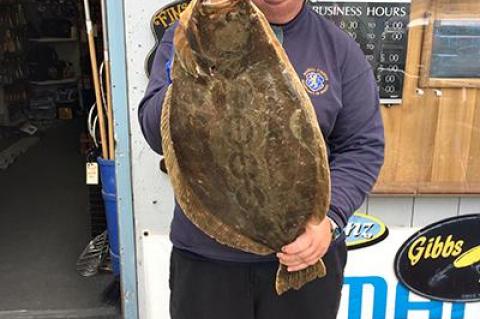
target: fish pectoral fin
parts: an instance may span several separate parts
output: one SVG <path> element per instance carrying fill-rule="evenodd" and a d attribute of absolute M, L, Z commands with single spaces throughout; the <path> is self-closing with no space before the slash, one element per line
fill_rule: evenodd
<path fill-rule="evenodd" d="M 283 265 L 280 265 L 277 272 L 276 281 L 276 290 L 278 295 L 282 294 L 290 289 L 298 290 L 307 283 L 315 279 L 324 277 L 327 272 L 325 265 L 321 258 L 317 263 L 302 270 L 293 272 L 288 272 L 287 267 Z"/>
<path fill-rule="evenodd" d="M 198 72 L 197 67 L 198 69 L 191 47 L 187 38 L 187 30 L 183 25 L 179 25 L 175 31 L 174 41 L 174 45 L 176 53 L 176 57 L 184 70 L 189 74 L 196 77 Z"/>

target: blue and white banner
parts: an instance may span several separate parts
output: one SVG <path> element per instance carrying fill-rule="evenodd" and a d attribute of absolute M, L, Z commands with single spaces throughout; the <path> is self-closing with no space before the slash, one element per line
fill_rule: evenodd
<path fill-rule="evenodd" d="M 480 319 L 480 302 L 468 303 L 455 303 L 435 301 L 421 297 L 411 292 L 404 286 L 398 282 L 394 272 L 394 265 L 395 255 L 405 241 L 419 229 L 410 228 L 390 228 L 389 236 L 384 241 L 372 246 L 349 252 L 340 311 L 338 315 L 338 319 Z"/>

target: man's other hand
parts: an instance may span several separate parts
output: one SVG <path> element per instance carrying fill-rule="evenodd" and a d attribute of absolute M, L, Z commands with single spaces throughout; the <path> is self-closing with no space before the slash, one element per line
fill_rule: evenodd
<path fill-rule="evenodd" d="M 280 263 L 287 266 L 288 271 L 292 272 L 301 270 L 317 263 L 326 253 L 330 245 L 332 238 L 331 228 L 332 226 L 329 218 L 326 217 L 320 222 L 313 220 L 309 221 L 306 226 L 305 232 L 298 237 L 295 241 L 283 247 L 281 252 L 277 253 Z"/>

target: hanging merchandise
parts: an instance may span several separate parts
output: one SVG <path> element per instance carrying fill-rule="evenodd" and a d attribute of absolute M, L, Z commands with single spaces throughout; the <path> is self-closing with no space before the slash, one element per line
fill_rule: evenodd
<path fill-rule="evenodd" d="M 33 81 L 61 80 L 74 78 L 75 73 L 72 62 L 61 60 L 58 55 L 57 51 L 53 46 L 44 44 L 33 44 L 29 52 L 28 57 L 30 67 L 31 79 Z"/>
<path fill-rule="evenodd" d="M 31 38 L 70 38 L 76 35 L 77 11 L 77 7 L 75 2 L 71 0 L 34 0 L 31 4 L 33 12 L 32 13 L 32 19 L 29 20 L 29 23 Z"/>
<path fill-rule="evenodd" d="M 80 64 L 80 44 L 78 34 L 78 6 L 74 0 L 32 0 L 9 6 L 0 13 L 0 19 L 14 26 L 9 29 L 10 33 L 3 33 L 0 27 L 0 50 L 12 51 L 13 43 L 15 44 L 15 53 L 3 54 L 4 64 L 0 53 L 0 85 L 4 82 L 8 82 L 9 87 L 5 86 L 5 101 L 15 101 L 16 105 L 15 110 L 23 115 L 23 120 L 28 120 L 45 128 L 49 127 L 58 119 L 70 119 L 78 114 L 82 114 L 83 109 L 79 91 L 81 87 L 79 77 L 82 72 Z M 12 13 L 15 8 L 15 14 Z"/>
<path fill-rule="evenodd" d="M 0 1 L 1 8 L 0 13 L 0 99 L 3 95 L 3 102 L 0 101 L 0 125 L 9 126 L 14 126 L 23 120 L 23 106 L 27 103 L 28 97 L 25 81 L 28 76 L 28 71 L 25 61 L 25 41 L 26 21 L 22 4 L 4 1 Z"/>

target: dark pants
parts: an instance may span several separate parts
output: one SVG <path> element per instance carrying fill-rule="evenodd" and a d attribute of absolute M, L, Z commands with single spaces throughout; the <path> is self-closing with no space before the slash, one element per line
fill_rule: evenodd
<path fill-rule="evenodd" d="M 344 241 L 337 241 L 324 258 L 327 269 L 327 276 L 323 278 L 312 281 L 297 291 L 291 290 L 278 297 L 275 291 L 275 279 L 278 263 L 274 262 L 248 263 L 249 264 L 223 262 L 210 260 L 175 248 L 172 251 L 170 269 L 170 287 L 171 291 L 170 312 L 172 319 L 321 319 L 336 319 L 343 281 L 343 273 L 347 256 L 346 247 Z"/>

